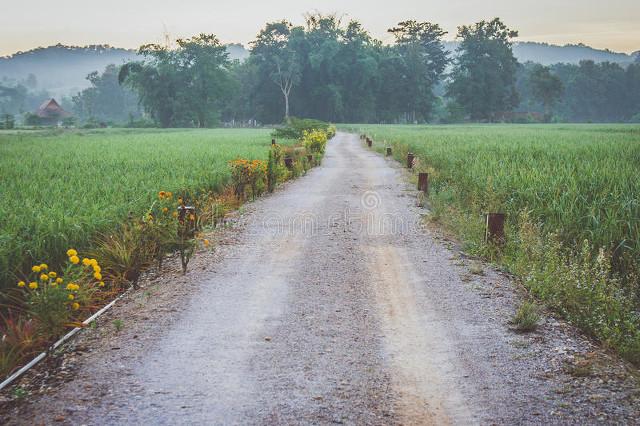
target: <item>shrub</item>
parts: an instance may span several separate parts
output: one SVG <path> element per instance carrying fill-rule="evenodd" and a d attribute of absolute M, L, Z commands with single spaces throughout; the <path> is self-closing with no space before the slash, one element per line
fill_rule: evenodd
<path fill-rule="evenodd" d="M 313 130 L 309 131 L 303 131 L 302 141 L 306 149 L 311 153 L 315 154 L 317 153 L 322 154 L 324 153 L 328 137 L 327 133 L 324 131 Z"/>
<path fill-rule="evenodd" d="M 308 132 L 315 130 L 319 130 L 324 132 L 327 134 L 334 133 L 329 137 L 332 137 L 335 133 L 335 127 L 330 125 L 330 124 L 319 120 L 311 119 L 302 119 L 294 117 L 290 117 L 289 122 L 284 124 L 283 126 L 275 130 L 272 134 L 273 138 L 290 139 L 294 139 L 301 140 L 305 131 Z"/>
<path fill-rule="evenodd" d="M 232 180 L 238 199 L 244 199 L 245 193 L 245 189 L 248 185 L 251 188 L 252 198 L 260 195 L 264 189 L 267 176 L 268 164 L 261 160 L 255 160 L 237 159 L 230 162 Z"/>
<path fill-rule="evenodd" d="M 528 332 L 533 331 L 537 328 L 540 318 L 537 306 L 533 302 L 525 301 L 518 309 L 511 322 L 514 326 L 516 330 L 523 332 Z"/>

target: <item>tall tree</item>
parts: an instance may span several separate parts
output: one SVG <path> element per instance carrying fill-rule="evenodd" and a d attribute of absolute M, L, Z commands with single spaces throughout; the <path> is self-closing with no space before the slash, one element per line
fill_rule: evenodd
<path fill-rule="evenodd" d="M 529 84 L 531 88 L 531 92 L 534 99 L 542 104 L 544 108 L 545 117 L 545 121 L 549 122 L 551 118 L 553 105 L 560 99 L 563 91 L 563 84 L 559 77 L 553 74 L 548 67 L 537 64 L 530 73 L 529 78 Z"/>
<path fill-rule="evenodd" d="M 518 35 L 517 31 L 509 29 L 498 17 L 490 21 L 482 21 L 470 26 L 459 27 L 457 35 L 461 42 L 451 75 L 452 80 L 447 89 L 447 95 L 454 99 L 466 112 L 474 120 L 484 120 L 495 121 L 504 113 L 512 110 L 519 103 L 515 85 L 516 81 L 517 61 L 513 54 L 511 40 Z"/>
<path fill-rule="evenodd" d="M 282 94 L 285 106 L 284 116 L 287 121 L 290 114 L 290 96 L 292 88 L 299 83 L 301 76 L 301 68 L 299 56 L 291 41 L 304 30 L 299 27 L 293 27 L 291 23 L 284 21 L 268 23 L 252 43 L 252 54 L 262 69 L 278 87 Z"/>
<path fill-rule="evenodd" d="M 409 122 L 426 121 L 432 112 L 435 96 L 433 92 L 434 87 L 440 79 L 448 62 L 448 58 L 442 39 L 446 33 L 439 25 L 426 22 L 419 22 L 411 20 L 401 22 L 395 27 L 388 30 L 396 39 L 395 48 L 402 61 L 402 69 L 398 70 L 404 78 L 402 95 L 405 100 L 404 108 Z"/>

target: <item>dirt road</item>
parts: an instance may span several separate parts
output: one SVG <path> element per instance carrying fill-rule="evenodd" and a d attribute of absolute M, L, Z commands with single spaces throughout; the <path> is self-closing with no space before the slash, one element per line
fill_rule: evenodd
<path fill-rule="evenodd" d="M 407 185 L 405 172 L 394 162 L 365 149 L 356 136 L 339 133 L 329 144 L 323 165 L 279 191 L 252 204 L 242 216 L 243 225 L 216 248 L 215 254 L 202 257 L 185 279 L 169 273 L 149 281 L 147 288 L 112 311 L 96 330 L 88 330 L 61 359 L 58 370 L 66 383 L 42 391 L 4 410 L 6 423 L 133 424 L 471 424 L 638 422 L 637 382 L 628 366 L 598 349 L 564 323 L 548 317 L 537 332 L 523 336 L 512 331 L 508 323 L 520 300 L 519 293 L 507 278 L 484 265 L 460 256 L 450 243 L 420 225 L 426 210 L 416 207 L 416 192 Z M 125 325 L 119 332 L 108 322 L 120 317 Z M 589 365 L 586 374 L 577 374 L 574 365 Z"/>

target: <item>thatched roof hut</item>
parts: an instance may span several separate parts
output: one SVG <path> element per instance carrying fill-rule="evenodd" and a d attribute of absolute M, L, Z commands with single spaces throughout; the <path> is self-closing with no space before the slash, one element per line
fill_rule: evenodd
<path fill-rule="evenodd" d="M 57 103 L 55 99 L 52 98 L 42 103 L 40 107 L 36 110 L 35 114 L 39 117 L 44 124 L 56 124 L 63 119 L 71 116 L 71 114 L 66 111 Z"/>

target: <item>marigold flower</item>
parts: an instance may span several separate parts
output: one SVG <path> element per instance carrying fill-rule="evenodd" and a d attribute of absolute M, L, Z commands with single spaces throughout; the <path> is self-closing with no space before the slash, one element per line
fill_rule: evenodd
<path fill-rule="evenodd" d="M 165 207 L 162 209 L 163 213 L 167 213 L 168 212 L 168 208 L 166 207 Z"/>
<path fill-rule="evenodd" d="M 90 261 L 92 266 L 98 266 L 98 262 L 95 258 L 91 258 Z"/>
<path fill-rule="evenodd" d="M 69 258 L 69 259 L 72 264 L 77 264 L 81 261 L 80 260 L 77 255 L 74 255 Z"/>
<path fill-rule="evenodd" d="M 174 211 L 172 214 L 173 219 L 174 218 L 177 218 L 178 217 L 178 213 Z"/>
<path fill-rule="evenodd" d="M 41 269 L 39 265 L 35 265 L 32 267 L 32 271 L 35 272 L 40 272 Z"/>
<path fill-rule="evenodd" d="M 55 278 L 57 277 L 57 273 L 53 271 L 50 271 L 52 272 L 48 272 L 50 273 L 48 274 L 50 278 Z"/>
<path fill-rule="evenodd" d="M 67 255 L 67 256 L 72 257 L 72 256 L 76 256 L 78 254 L 76 250 L 74 249 L 70 249 L 66 251 Z"/>
<path fill-rule="evenodd" d="M 17 284 L 17 286 L 23 288 L 21 287 L 25 287 L 26 283 L 23 281 L 19 281 Z"/>
<path fill-rule="evenodd" d="M 99 272 L 95 272 L 97 273 L 94 273 L 94 278 L 99 281 L 102 280 L 102 276 Z"/>
<path fill-rule="evenodd" d="M 101 267 L 96 265 L 92 267 L 94 268 L 93 269 L 95 273 L 97 273 L 101 272 Z"/>
<path fill-rule="evenodd" d="M 29 288 L 32 289 L 37 289 L 38 287 L 38 286 L 37 282 L 33 282 L 29 283 Z"/>
<path fill-rule="evenodd" d="M 106 284 L 102 281 L 98 283 L 99 287 L 104 287 L 105 285 Z"/>
<path fill-rule="evenodd" d="M 166 192 L 166 194 L 165 194 L 167 199 L 171 199 L 173 195 L 172 192 Z"/>
<path fill-rule="evenodd" d="M 69 283 L 66 287 L 66 289 L 71 291 L 75 291 L 79 290 L 80 286 L 74 283 Z"/>
<path fill-rule="evenodd" d="M 75 298 L 76 297 L 72 294 L 68 294 L 67 298 L 69 299 L 67 300 L 74 300 Z"/>
<path fill-rule="evenodd" d="M 50 277 L 46 274 L 41 274 L 40 276 L 40 280 L 45 281 L 47 281 L 49 278 Z"/>
<path fill-rule="evenodd" d="M 204 239 L 203 242 L 203 244 L 206 246 L 204 247 L 208 247 L 210 243 L 208 239 Z"/>
<path fill-rule="evenodd" d="M 165 198 L 166 194 L 165 191 L 160 191 L 158 194 L 159 199 L 161 199 Z"/>
<path fill-rule="evenodd" d="M 48 269 L 48 265 L 44 263 L 43 262 L 40 266 L 41 270 L 45 270 Z"/>
<path fill-rule="evenodd" d="M 72 302 L 71 308 L 72 306 L 72 310 L 78 310 L 80 306 L 79 303 L 75 302 L 73 304 Z"/>
<path fill-rule="evenodd" d="M 64 283 L 62 282 L 64 281 L 63 278 L 58 277 L 59 278 L 56 278 L 55 282 L 58 284 Z"/>
<path fill-rule="evenodd" d="M 91 260 L 88 258 L 83 258 L 82 260 L 82 264 L 85 266 L 87 266 L 91 265 Z"/>

